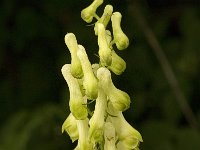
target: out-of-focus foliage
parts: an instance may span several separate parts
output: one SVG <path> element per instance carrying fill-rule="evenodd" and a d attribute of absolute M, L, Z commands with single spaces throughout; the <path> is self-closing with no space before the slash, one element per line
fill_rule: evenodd
<path fill-rule="evenodd" d="M 61 135 L 61 127 L 63 122 L 69 113 L 69 108 L 68 103 L 69 95 L 67 86 L 60 72 L 61 67 L 66 63 L 70 63 L 70 54 L 64 43 L 64 36 L 67 32 L 71 32 L 75 33 L 80 44 L 84 45 L 89 52 L 91 61 L 97 60 L 97 40 L 93 33 L 93 27 L 86 26 L 80 17 L 80 11 L 91 2 L 88 0 L 78 0 L 74 1 L 70 0 L 44 0 L 38 1 L 28 0 L 2 0 L 0 3 L 0 112 L 0 150 L 25 150 L 46 149 L 50 150 L 65 149 L 72 149 L 75 144 L 73 146 L 67 134 Z M 130 0 L 108 0 L 114 6 L 115 10 L 123 13 L 122 25 L 130 40 L 130 45 L 126 52 L 118 53 L 126 60 L 127 68 L 122 76 L 113 76 L 115 85 L 129 94 L 132 100 L 131 107 L 125 114 L 126 119 L 142 133 L 144 141 L 141 145 L 142 150 L 200 150 L 200 132 L 190 128 L 181 111 L 170 88 L 159 64 L 153 52 L 147 43 L 140 28 L 137 24 L 129 10 Z M 194 0 L 184 2 L 177 0 L 172 1 L 168 0 L 141 0 L 142 10 L 150 25 L 156 35 L 168 58 L 183 91 L 192 109 L 200 122 L 200 56 L 200 5 L 198 1 Z"/>

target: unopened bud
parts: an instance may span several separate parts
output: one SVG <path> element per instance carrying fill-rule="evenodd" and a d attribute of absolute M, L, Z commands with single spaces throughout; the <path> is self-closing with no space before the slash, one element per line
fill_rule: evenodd
<path fill-rule="evenodd" d="M 97 25 L 98 33 L 98 39 L 99 51 L 100 61 L 102 66 L 110 66 L 112 61 L 111 53 L 111 49 L 110 49 L 108 44 L 107 42 L 106 31 L 104 25 L 102 23 L 98 23 Z"/>
<path fill-rule="evenodd" d="M 81 45 L 77 46 L 79 47 L 77 54 L 80 60 L 84 75 L 83 84 L 87 98 L 92 100 L 97 98 L 98 92 L 98 83 L 96 78 L 93 72 L 90 61 L 89 60 L 84 47 Z"/>
<path fill-rule="evenodd" d="M 75 35 L 72 33 L 67 33 L 65 36 L 65 42 L 71 54 L 71 73 L 73 76 L 73 77 L 77 78 L 81 78 L 83 75 L 81 64 L 79 58 L 77 56 L 78 45 L 77 42 Z"/>
<path fill-rule="evenodd" d="M 105 9 L 104 7 L 104 12 L 100 19 L 95 23 L 94 32 L 95 30 L 95 35 L 98 35 L 98 31 L 97 27 L 96 27 L 98 23 L 102 23 L 106 29 L 108 23 L 109 23 L 113 10 L 113 9 L 112 5 L 106 5 Z"/>
<path fill-rule="evenodd" d="M 129 44 L 129 40 L 127 36 L 124 33 L 121 28 L 121 20 L 122 16 L 120 12 L 114 12 L 112 16 L 111 17 L 113 32 L 114 40 L 118 49 L 121 50 L 122 50 L 127 48 Z"/>
<path fill-rule="evenodd" d="M 104 87 L 103 89 L 106 94 L 111 102 L 114 108 L 119 111 L 124 111 L 130 107 L 130 98 L 128 94 L 127 93 L 116 88 L 113 83 L 111 78 L 111 74 L 109 70 L 106 68 L 102 67 L 98 69 L 97 73 L 97 77 L 99 80 L 99 84 L 100 84 Z"/>
<path fill-rule="evenodd" d="M 104 119 L 106 111 L 107 101 L 107 97 L 102 88 L 104 87 L 99 87 L 98 94 L 98 96 L 96 100 L 95 108 L 94 113 L 89 122 L 90 127 L 89 132 L 89 138 L 92 143 L 98 143 L 102 142 L 103 138 L 104 126 Z"/>
<path fill-rule="evenodd" d="M 108 66 L 109 69 L 117 75 L 119 75 L 123 73 L 126 68 L 126 63 L 120 56 L 119 57 L 113 49 L 112 52 L 112 62 L 110 66 Z"/>
<path fill-rule="evenodd" d="M 103 2 L 103 0 L 94 0 L 90 5 L 81 11 L 81 17 L 84 21 L 88 23 L 92 22 L 93 18 L 96 14 L 96 10 Z"/>
<path fill-rule="evenodd" d="M 86 104 L 85 106 L 83 96 L 82 94 L 79 86 L 78 79 L 74 78 L 71 74 L 70 70 L 71 66 L 70 64 L 65 64 L 62 68 L 61 70 L 64 77 L 68 85 L 70 94 L 70 99 L 69 103 L 70 109 L 73 115 L 76 119 L 83 119 L 87 118 L 87 114 L 88 115 Z"/>

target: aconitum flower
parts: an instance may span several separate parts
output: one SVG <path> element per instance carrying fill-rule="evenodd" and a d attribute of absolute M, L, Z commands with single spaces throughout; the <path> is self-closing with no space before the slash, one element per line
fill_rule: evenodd
<path fill-rule="evenodd" d="M 83 120 L 77 120 L 76 123 L 77 121 L 77 126 L 79 134 L 78 144 L 76 148 L 74 149 L 77 150 L 93 150 L 93 146 L 92 145 L 88 140 L 88 129 L 89 131 L 88 122 L 88 118 L 87 118 Z"/>
<path fill-rule="evenodd" d="M 108 42 L 107 44 L 106 31 L 104 25 L 101 23 L 99 23 L 95 26 L 97 26 L 98 34 L 98 38 L 99 52 L 100 62 L 102 66 L 110 66 L 112 61 L 111 53 L 111 49 L 109 47 Z"/>
<path fill-rule="evenodd" d="M 90 4 L 92 5 L 90 5 L 86 8 L 81 11 L 81 17 L 84 21 L 88 23 L 92 22 L 93 18 L 94 17 L 98 18 L 96 14 L 96 10 L 103 2 L 103 0 L 95 0 Z"/>
<path fill-rule="evenodd" d="M 99 84 L 98 96 L 96 100 L 95 109 L 92 117 L 89 122 L 90 127 L 89 132 L 89 138 L 92 143 L 99 143 L 103 141 L 104 124 L 105 117 L 107 104 L 107 97 L 103 90 L 101 86 Z"/>
<path fill-rule="evenodd" d="M 78 79 L 74 78 L 71 74 L 70 69 L 71 71 L 71 66 L 70 64 L 66 64 L 62 67 L 61 71 L 68 85 L 70 93 L 70 100 L 69 102 L 70 110 L 75 118 L 78 119 L 83 119 L 87 118 L 88 112 L 87 113 L 87 108 L 84 102 L 83 96 L 80 89 L 78 81 Z"/>
<path fill-rule="evenodd" d="M 96 78 L 93 72 L 91 64 L 86 53 L 85 49 L 82 45 L 78 45 L 78 50 L 77 54 L 80 60 L 84 75 L 83 80 L 83 85 L 88 99 L 89 99 L 93 100 L 97 98 L 98 92 L 98 83 Z"/>
<path fill-rule="evenodd" d="M 104 26 L 104 28 L 106 28 L 108 23 L 109 23 L 113 10 L 113 6 L 111 5 L 106 5 L 105 9 L 104 7 L 104 12 L 102 16 L 101 15 L 101 19 L 100 17 L 96 23 L 95 22 L 94 32 L 95 30 L 95 35 L 98 35 L 98 31 L 97 26 L 98 23 L 102 23 Z"/>
<path fill-rule="evenodd" d="M 141 134 L 126 121 L 121 111 L 117 111 L 112 104 L 113 103 L 109 103 L 108 106 L 109 113 L 113 115 L 114 116 L 108 116 L 107 120 L 111 122 L 116 130 L 116 131 L 118 138 L 119 141 L 122 142 L 120 146 L 119 144 L 118 147 L 124 146 L 127 149 L 134 149 L 139 146 L 139 143 L 144 141 L 143 140 Z"/>
<path fill-rule="evenodd" d="M 62 133 L 65 131 L 68 133 L 72 141 L 72 142 L 76 141 L 79 137 L 77 125 L 75 117 L 71 114 L 73 113 L 70 113 L 70 114 L 64 122 L 62 126 Z"/>
<path fill-rule="evenodd" d="M 67 33 L 65 36 L 65 42 L 71 54 L 71 73 L 73 76 L 73 77 L 77 78 L 81 78 L 83 77 L 83 73 L 80 61 L 77 55 L 78 45 L 75 35 L 72 33 Z"/>
<path fill-rule="evenodd" d="M 114 41 L 115 42 L 118 49 L 121 50 L 125 49 L 127 48 L 129 44 L 129 40 L 127 36 L 124 33 L 121 28 L 121 20 L 122 16 L 120 12 L 114 12 L 111 17 L 112 27 L 113 31 Z"/>
<path fill-rule="evenodd" d="M 119 75 L 123 73 L 126 68 L 126 63 L 120 56 L 119 57 L 113 49 L 112 52 L 112 62 L 110 66 L 108 66 L 109 70 L 110 70 L 116 74 L 117 75 Z"/>
<path fill-rule="evenodd" d="M 109 70 L 106 68 L 102 67 L 97 70 L 97 78 L 98 78 L 100 83 L 102 87 L 104 87 L 103 89 L 106 94 L 111 102 L 112 102 L 113 107 L 119 111 L 124 111 L 129 108 L 130 104 L 130 98 L 128 94 L 127 93 L 116 88 L 113 83 L 111 78 L 111 74 Z"/>

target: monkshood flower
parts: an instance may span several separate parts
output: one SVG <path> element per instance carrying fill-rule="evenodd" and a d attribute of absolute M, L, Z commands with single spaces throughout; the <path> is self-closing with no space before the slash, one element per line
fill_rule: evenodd
<path fill-rule="evenodd" d="M 71 74 L 76 78 L 82 78 L 83 76 L 83 74 L 81 64 L 79 58 L 77 56 L 78 45 L 75 35 L 72 33 L 67 33 L 65 36 L 65 42 L 71 54 Z"/>
<path fill-rule="evenodd" d="M 129 44 L 129 40 L 127 36 L 124 33 L 121 28 L 121 20 L 122 16 L 120 12 L 114 12 L 111 17 L 112 27 L 113 31 L 114 41 L 116 45 L 119 50 L 122 50 L 127 48 Z"/>
<path fill-rule="evenodd" d="M 116 138 L 115 129 L 112 123 L 110 122 L 106 122 L 104 128 L 104 140 L 105 138 L 104 150 L 116 150 L 115 141 L 116 143 Z M 125 150 L 123 149 L 122 149 L 120 150 Z"/>
<path fill-rule="evenodd" d="M 105 9 L 104 7 L 104 12 L 102 16 L 101 15 L 101 19 L 100 17 L 96 23 L 95 22 L 94 32 L 95 30 L 95 35 L 98 35 L 98 31 L 97 26 L 98 23 L 102 23 L 104 26 L 106 28 L 110 20 L 113 10 L 113 9 L 112 5 L 106 5 Z"/>
<path fill-rule="evenodd" d="M 79 134 L 78 144 L 76 148 L 74 149 L 77 150 L 94 150 L 93 147 L 93 145 L 89 142 L 88 137 L 88 129 L 89 131 L 88 122 L 88 118 L 84 119 L 86 120 L 77 120 L 76 123 L 77 121 L 77 126 Z"/>
<path fill-rule="evenodd" d="M 106 30 L 106 36 L 107 42 L 109 45 L 110 49 L 112 49 L 111 55 L 112 59 L 111 65 L 109 66 L 108 67 L 109 71 L 110 70 L 117 75 L 119 75 L 123 73 L 126 68 L 126 63 L 121 57 L 117 55 L 115 51 L 113 50 L 112 43 L 112 39 L 111 32 L 108 30 Z"/>
<path fill-rule="evenodd" d="M 86 53 L 85 49 L 82 45 L 78 45 L 78 49 L 77 54 L 79 59 L 81 63 L 82 69 L 84 74 L 83 81 L 83 86 L 88 99 L 93 100 L 97 98 L 98 94 L 98 83 L 96 78 L 94 74 L 92 69 L 91 64 Z"/>
<path fill-rule="evenodd" d="M 113 49 L 112 51 L 112 55 L 111 53 L 112 57 L 112 62 L 110 66 L 108 66 L 109 71 L 110 70 L 117 75 L 119 75 L 123 73 L 126 68 L 126 63 L 120 56 L 119 57 Z"/>
<path fill-rule="evenodd" d="M 93 18 L 94 17 L 98 19 L 99 19 L 99 18 L 96 13 L 96 9 L 103 3 L 103 0 L 94 0 L 90 5 L 81 11 L 81 17 L 85 22 L 90 23 L 92 22 Z"/>
<path fill-rule="evenodd" d="M 104 25 L 101 23 L 99 23 L 95 26 L 97 26 L 98 32 L 98 37 L 99 53 L 98 51 L 100 58 L 100 62 L 102 66 L 107 66 L 111 65 L 112 60 L 111 53 L 111 49 L 109 47 L 108 42 L 107 44 L 106 31 Z"/>
<path fill-rule="evenodd" d="M 71 65 L 69 64 L 65 64 L 62 68 L 61 70 L 62 74 L 68 85 L 70 93 L 70 100 L 69 102 L 70 110 L 75 118 L 78 119 L 83 119 L 87 118 L 88 112 L 87 113 L 87 108 L 84 102 L 83 96 L 80 89 L 78 81 L 78 79 L 74 78 L 71 74 Z"/>
<path fill-rule="evenodd" d="M 104 88 L 99 85 L 98 96 L 96 100 L 95 109 L 92 117 L 89 122 L 90 127 L 89 132 L 89 138 L 91 142 L 95 144 L 96 143 L 101 143 L 103 140 L 104 124 L 105 117 L 107 104 L 107 97 L 102 88 Z"/>
<path fill-rule="evenodd" d="M 128 94 L 127 93 L 116 88 L 113 83 L 111 78 L 111 74 L 109 70 L 106 68 L 102 67 L 97 70 L 97 77 L 99 80 L 102 87 L 104 87 L 103 89 L 106 94 L 111 102 L 112 102 L 113 107 L 119 111 L 124 111 L 129 108 L 130 104 L 130 98 Z"/>
<path fill-rule="evenodd" d="M 64 131 L 68 133 L 72 141 L 72 142 L 76 141 L 79 137 L 77 125 L 75 117 L 71 114 L 73 113 L 70 113 L 70 114 L 64 122 L 62 126 L 62 134 Z"/>
<path fill-rule="evenodd" d="M 112 104 L 113 103 L 108 103 L 108 107 L 109 113 L 113 115 L 114 116 L 108 116 L 107 121 L 110 121 L 113 125 L 116 130 L 116 131 L 118 138 L 119 142 L 122 142 L 120 143 L 119 143 L 118 147 L 124 147 L 126 149 L 134 149 L 138 147 L 140 142 L 144 142 L 143 141 L 141 134 L 126 121 L 121 111 L 117 111 Z"/>

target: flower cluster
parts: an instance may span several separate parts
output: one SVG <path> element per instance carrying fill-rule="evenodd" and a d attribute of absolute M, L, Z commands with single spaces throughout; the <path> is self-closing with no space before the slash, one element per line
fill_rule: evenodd
<path fill-rule="evenodd" d="M 127 93 L 115 87 L 112 81 L 111 72 L 119 76 L 126 69 L 126 62 L 114 51 L 113 44 L 115 44 L 118 50 L 123 50 L 127 48 L 129 44 L 129 39 L 124 33 L 121 28 L 121 22 L 122 16 L 120 12 L 113 12 L 113 8 L 112 5 L 106 5 L 103 14 L 100 18 L 96 13 L 97 8 L 103 3 L 103 0 L 94 0 L 89 6 L 81 11 L 81 16 L 84 21 L 88 23 L 92 23 L 93 17 L 97 20 L 94 26 L 94 32 L 98 39 L 99 52 L 98 52 L 100 60 L 98 64 L 91 64 L 87 55 L 85 48 L 77 42 L 75 35 L 72 33 L 67 33 L 65 37 L 65 42 L 71 54 L 71 64 L 65 64 L 61 70 L 64 77 L 68 85 L 70 93 L 69 107 L 71 112 L 63 124 L 62 128 L 62 132 L 66 131 L 69 135 L 72 141 L 73 142 L 79 140 L 75 150 L 92 150 L 96 149 L 107 150 L 138 150 L 139 143 L 143 141 L 140 133 L 129 124 L 125 119 L 122 112 L 128 109 L 130 105 L 130 98 Z M 95 108 L 93 113 L 90 113 L 89 105 L 90 101 L 95 102 Z M 112 32 L 106 29 L 107 26 L 111 19 L 112 26 Z"/>

